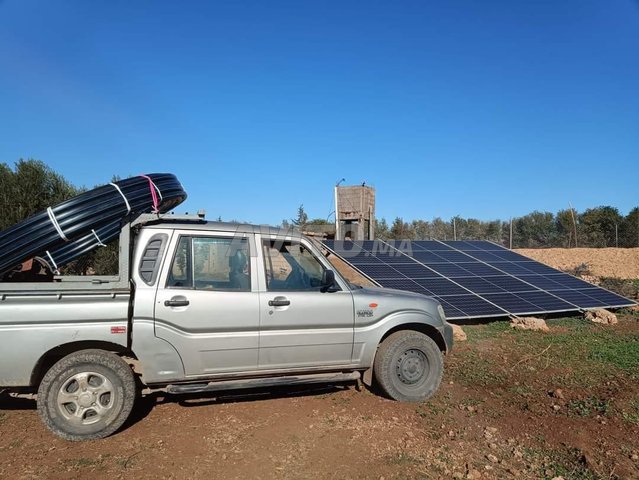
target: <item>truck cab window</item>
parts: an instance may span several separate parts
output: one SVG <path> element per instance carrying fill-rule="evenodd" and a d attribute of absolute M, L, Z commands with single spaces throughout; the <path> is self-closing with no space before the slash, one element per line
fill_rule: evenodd
<path fill-rule="evenodd" d="M 248 242 L 246 238 L 188 237 L 181 237 L 169 276 L 168 287 L 175 287 L 194 288 L 200 290 L 251 291 L 250 275 L 250 268 Z"/>
<path fill-rule="evenodd" d="M 269 291 L 309 291 L 320 290 L 321 286 L 324 267 L 312 253 L 305 246 L 298 242 L 271 240 L 264 240 L 263 247 L 267 286 Z"/>
<path fill-rule="evenodd" d="M 192 288 L 192 284 L 191 239 L 190 237 L 181 237 L 178 244 L 169 275 L 167 286 L 170 287 Z"/>

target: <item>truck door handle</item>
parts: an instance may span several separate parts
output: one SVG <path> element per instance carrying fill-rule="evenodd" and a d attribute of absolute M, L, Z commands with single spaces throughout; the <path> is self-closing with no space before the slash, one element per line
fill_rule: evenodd
<path fill-rule="evenodd" d="M 285 306 L 289 306 L 291 302 L 287 299 L 284 297 L 276 297 L 268 302 L 269 307 L 270 306 L 276 307 Z"/>
<path fill-rule="evenodd" d="M 174 298 L 170 300 L 165 300 L 164 305 L 164 306 L 169 307 L 181 307 L 188 306 L 190 303 L 187 299 L 183 298 Z"/>

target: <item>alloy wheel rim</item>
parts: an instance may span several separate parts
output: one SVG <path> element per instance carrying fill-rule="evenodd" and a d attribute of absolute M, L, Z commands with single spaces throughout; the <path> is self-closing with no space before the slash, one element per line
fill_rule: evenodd
<path fill-rule="evenodd" d="M 94 424 L 110 414 L 114 407 L 115 389 L 111 381 L 105 376 L 96 372 L 82 372 L 73 375 L 63 382 L 57 394 L 57 406 L 62 416 L 68 421 L 79 426 Z"/>

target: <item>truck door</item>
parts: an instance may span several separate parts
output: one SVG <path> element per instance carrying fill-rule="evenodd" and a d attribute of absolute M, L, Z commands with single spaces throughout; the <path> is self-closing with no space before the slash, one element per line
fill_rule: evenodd
<path fill-rule="evenodd" d="M 206 375 L 257 369 L 258 360 L 259 294 L 257 290 L 256 259 L 253 235 L 238 237 L 231 234 L 184 231 L 174 236 L 172 243 L 174 254 L 165 267 L 157 292 L 155 304 L 155 335 L 171 343 L 179 353 L 183 361 L 187 376 Z"/>
<path fill-rule="evenodd" d="M 260 292 L 260 307 L 261 311 L 259 369 L 268 369 L 346 365 L 351 363 L 354 328 L 354 310 L 352 293 L 346 289 L 330 292 L 322 292 L 320 286 L 323 273 L 326 267 L 303 242 L 292 240 L 268 239 L 262 239 L 262 260 L 266 281 L 266 289 Z"/>

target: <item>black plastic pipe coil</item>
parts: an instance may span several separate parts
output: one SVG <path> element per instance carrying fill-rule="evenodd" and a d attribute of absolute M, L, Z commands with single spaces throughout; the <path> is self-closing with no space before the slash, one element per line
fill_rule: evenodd
<path fill-rule="evenodd" d="M 174 175 L 165 173 L 157 173 L 125 179 L 93 189 L 37 214 L 5 230 L 0 233 L 0 276 L 26 260 L 38 255 L 50 262 L 55 269 L 103 244 L 107 243 L 118 236 L 124 219 L 132 220 L 140 214 L 156 211 L 160 213 L 167 212 L 184 201 L 187 195 L 179 181 Z"/>

